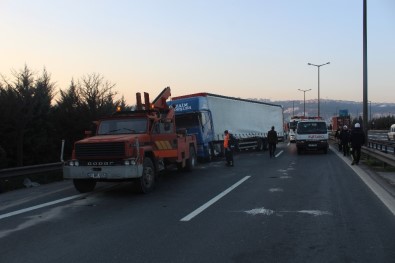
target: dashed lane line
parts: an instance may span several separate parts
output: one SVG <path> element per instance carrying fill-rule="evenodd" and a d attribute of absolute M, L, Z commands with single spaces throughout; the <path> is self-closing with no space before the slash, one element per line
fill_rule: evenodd
<path fill-rule="evenodd" d="M 212 199 L 195 210 L 180 220 L 185 222 L 189 221 L 195 217 L 213 204 L 240 185 L 245 181 L 251 177 L 252 176 L 247 176 L 242 179 L 224 191 Z"/>
<path fill-rule="evenodd" d="M 45 207 L 60 203 L 75 199 L 80 198 L 86 195 L 87 194 L 77 194 L 79 195 L 75 195 L 68 197 L 56 200 L 38 205 L 30 207 L 15 211 L 0 215 L 0 220 L 6 218 L 24 213 L 28 212 Z"/>
<path fill-rule="evenodd" d="M 282 150 L 274 156 L 277 158 L 279 156 L 283 153 L 283 150 Z"/>

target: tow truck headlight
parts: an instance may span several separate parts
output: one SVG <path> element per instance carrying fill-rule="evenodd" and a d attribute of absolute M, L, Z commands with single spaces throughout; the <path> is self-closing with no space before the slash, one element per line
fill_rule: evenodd
<path fill-rule="evenodd" d="M 124 165 L 136 165 L 136 160 L 134 159 L 126 159 L 128 160 L 124 160 Z"/>
<path fill-rule="evenodd" d="M 69 166 L 79 166 L 79 161 L 77 160 L 73 160 L 69 161 Z"/>

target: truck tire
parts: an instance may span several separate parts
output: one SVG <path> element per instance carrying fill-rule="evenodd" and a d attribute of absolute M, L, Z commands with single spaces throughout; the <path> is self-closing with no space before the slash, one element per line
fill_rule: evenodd
<path fill-rule="evenodd" d="M 264 143 L 262 139 L 258 139 L 257 144 L 256 151 L 263 151 L 264 149 Z"/>
<path fill-rule="evenodd" d="M 299 156 L 302 152 L 301 148 L 298 148 L 297 146 L 297 153 Z"/>
<path fill-rule="evenodd" d="M 75 189 L 81 193 L 85 193 L 93 191 L 96 185 L 96 181 L 89 179 L 73 179 L 73 182 Z"/>
<path fill-rule="evenodd" d="M 155 181 L 155 169 L 152 160 L 149 158 L 144 158 L 143 165 L 143 172 L 142 176 L 136 181 L 137 192 L 145 194 L 150 192 L 154 189 Z"/>
<path fill-rule="evenodd" d="M 190 157 L 186 160 L 186 164 L 185 169 L 187 171 L 192 171 L 194 168 L 196 164 L 196 154 L 195 149 L 192 145 L 189 150 L 190 151 L 189 156 Z"/>
<path fill-rule="evenodd" d="M 207 149 L 207 157 L 205 159 L 206 162 L 210 162 L 213 161 L 215 155 L 213 145 L 210 143 L 209 142 Z"/>
<path fill-rule="evenodd" d="M 268 146 L 268 142 L 267 138 L 263 138 L 265 139 L 262 139 L 263 146 L 263 150 L 266 151 L 269 149 Z"/>

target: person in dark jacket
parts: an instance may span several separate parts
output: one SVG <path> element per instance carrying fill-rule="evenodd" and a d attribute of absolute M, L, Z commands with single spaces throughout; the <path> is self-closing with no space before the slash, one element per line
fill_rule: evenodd
<path fill-rule="evenodd" d="M 339 127 L 336 131 L 334 136 L 337 142 L 338 146 L 338 149 L 340 153 L 342 151 L 342 147 L 341 143 L 340 136 L 341 129 Z"/>
<path fill-rule="evenodd" d="M 352 129 L 350 136 L 351 145 L 352 149 L 352 156 L 353 158 L 352 165 L 357 164 L 359 163 L 361 154 L 361 148 L 365 143 L 365 135 L 362 129 L 361 128 L 359 123 L 355 123 L 354 128 L 355 129 Z"/>
<path fill-rule="evenodd" d="M 267 138 L 268 138 L 269 150 L 270 158 L 275 157 L 274 153 L 275 153 L 277 142 L 278 144 L 278 139 L 277 132 L 275 130 L 274 126 L 272 126 L 270 131 L 268 131 Z"/>
<path fill-rule="evenodd" d="M 350 154 L 349 151 L 349 147 L 348 145 L 350 141 L 350 133 L 346 124 L 345 126 L 344 124 L 343 128 L 340 133 L 339 136 L 340 141 L 342 150 L 343 150 L 343 154 L 344 156 L 348 156 Z"/>

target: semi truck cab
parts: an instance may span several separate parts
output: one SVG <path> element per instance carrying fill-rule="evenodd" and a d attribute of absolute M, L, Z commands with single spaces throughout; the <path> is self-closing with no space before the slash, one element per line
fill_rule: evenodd
<path fill-rule="evenodd" d="M 196 136 L 197 146 L 197 156 L 204 159 L 209 159 L 215 155 L 214 147 L 211 143 L 214 139 L 213 121 L 212 120 L 211 112 L 209 109 L 207 99 L 206 97 L 192 97 L 177 101 L 170 101 L 169 104 L 174 108 L 175 112 L 175 119 L 177 127 L 181 127 L 186 129 L 187 134 L 192 134 Z"/>

